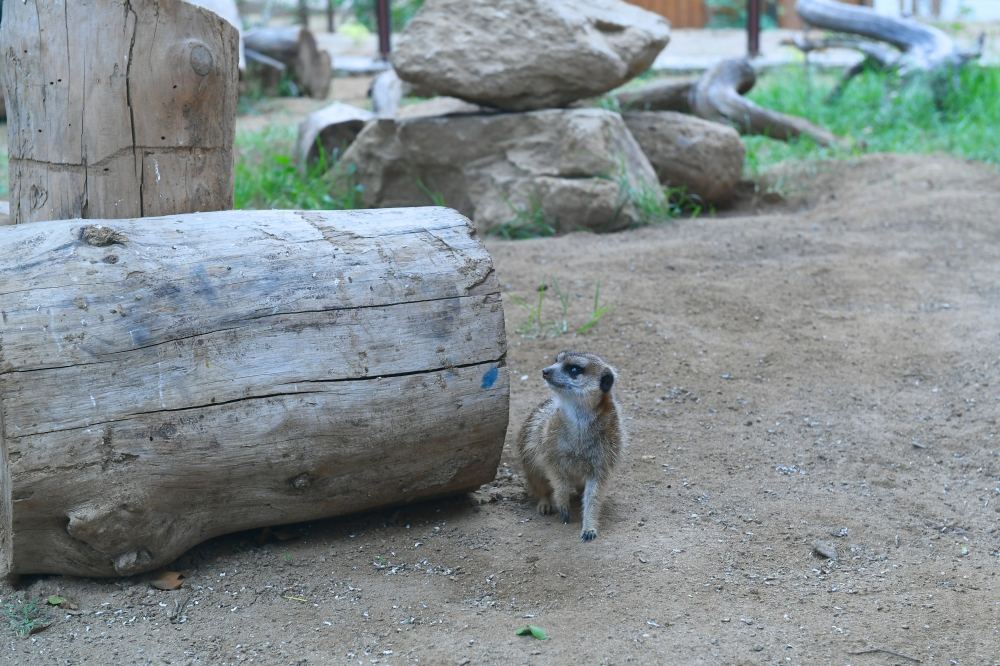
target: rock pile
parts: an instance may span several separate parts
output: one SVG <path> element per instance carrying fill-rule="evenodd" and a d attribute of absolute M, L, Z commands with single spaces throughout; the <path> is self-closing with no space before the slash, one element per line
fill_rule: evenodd
<path fill-rule="evenodd" d="M 661 183 L 685 187 L 710 202 L 725 200 L 742 171 L 743 148 L 737 134 L 729 128 L 679 114 L 653 112 L 628 114 L 578 104 L 622 85 L 649 67 L 669 40 L 669 26 L 663 18 L 620 0 L 428 0 L 400 36 L 393 61 L 396 74 L 405 85 L 453 100 L 437 106 L 442 113 L 406 113 L 402 106 L 393 118 L 383 112 L 367 122 L 340 160 L 355 167 L 366 207 L 444 204 L 465 213 L 482 232 L 501 225 L 543 225 L 559 232 L 574 230 L 612 231 L 642 222 L 646 211 L 664 203 Z M 394 102 L 380 100 L 380 108 L 394 108 Z"/>

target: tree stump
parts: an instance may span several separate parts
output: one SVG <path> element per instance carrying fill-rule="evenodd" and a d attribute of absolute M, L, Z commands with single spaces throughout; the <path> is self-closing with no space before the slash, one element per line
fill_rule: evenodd
<path fill-rule="evenodd" d="M 5 3 L 0 39 L 8 116 L 11 210 L 15 223 L 70 218 L 126 218 L 231 208 L 233 192 L 233 149 L 237 87 L 238 31 L 216 14 L 180 0 L 75 0 L 71 2 L 22 1 Z"/>
<path fill-rule="evenodd" d="M 469 490 L 494 478 L 508 422 L 508 382 L 503 311 L 491 259 L 463 216 L 445 208 L 326 212 L 238 211 L 127 220 L 68 220 L 0 228 L 0 551 L 4 560 L 0 573 L 56 573 L 91 576 L 131 575 L 168 564 L 191 546 L 217 535 L 269 525 L 305 521 Z"/>
<path fill-rule="evenodd" d="M 244 33 L 244 41 L 246 48 L 256 53 L 265 55 L 284 64 L 304 95 L 317 99 L 326 99 L 329 94 L 333 76 L 332 61 L 329 53 L 319 48 L 311 31 L 303 27 L 288 26 L 259 28 Z"/>

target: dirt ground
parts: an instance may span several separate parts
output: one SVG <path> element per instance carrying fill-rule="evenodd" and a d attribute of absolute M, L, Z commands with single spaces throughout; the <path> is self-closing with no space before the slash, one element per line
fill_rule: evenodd
<path fill-rule="evenodd" d="M 80 615 L 50 610 L 51 627 L 23 640 L 1 626 L 0 662 L 14 664 L 324 664 L 329 663 L 538 664 L 1000 664 L 1000 443 L 997 436 L 1000 396 L 1000 173 L 950 158 L 873 156 L 851 163 L 819 163 L 787 170 L 774 183 L 784 202 L 607 236 L 578 235 L 521 242 L 488 241 L 505 289 L 513 416 L 496 482 L 469 496 L 293 527 L 261 545 L 258 532 L 232 535 L 198 546 L 175 563 L 187 579 L 177 591 L 154 590 L 148 579 L 89 580 L 44 575 L 0 584 L 2 598 L 62 595 L 80 607 Z M 596 542 L 580 542 L 578 516 L 569 527 L 535 513 L 510 450 L 521 420 L 546 393 L 538 371 L 564 347 L 603 354 L 620 369 L 619 397 L 631 436 Z M 528 313 L 510 297 L 532 298 L 539 283 L 557 284 L 569 297 L 570 334 L 542 337 L 521 335 Z M 588 318 L 596 285 L 611 311 L 585 336 L 571 331 Z M 514 635 L 527 622 L 545 628 L 548 641 Z M 553 287 L 544 305 L 546 319 L 560 315 Z M 837 551 L 836 561 L 813 553 L 817 539 Z"/>

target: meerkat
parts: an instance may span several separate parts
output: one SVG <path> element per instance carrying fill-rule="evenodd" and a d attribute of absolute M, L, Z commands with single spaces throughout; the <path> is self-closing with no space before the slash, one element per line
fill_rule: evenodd
<path fill-rule="evenodd" d="M 565 351 L 558 354 L 553 364 L 543 369 L 542 375 L 554 395 L 534 409 L 527 419 L 518 437 L 517 447 L 530 493 L 538 499 L 537 510 L 544 515 L 557 511 L 565 525 L 570 521 L 569 500 L 573 491 L 582 494 L 582 541 L 590 541 L 596 538 L 603 491 L 622 450 L 625 436 L 613 390 L 618 375 L 603 359 L 593 354 Z"/>

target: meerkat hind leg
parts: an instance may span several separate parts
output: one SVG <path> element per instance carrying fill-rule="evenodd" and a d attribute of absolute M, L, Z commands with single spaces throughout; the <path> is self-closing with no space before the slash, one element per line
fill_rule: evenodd
<path fill-rule="evenodd" d="M 564 525 L 570 523 L 570 499 L 572 487 L 561 480 L 557 481 L 550 479 L 552 487 L 552 496 L 554 507 L 558 512 L 561 520 Z"/>
<path fill-rule="evenodd" d="M 547 479 L 531 466 L 525 465 L 525 476 L 528 488 L 530 494 L 537 498 L 537 511 L 542 515 L 548 515 L 553 513 L 552 498 L 552 489 Z"/>

